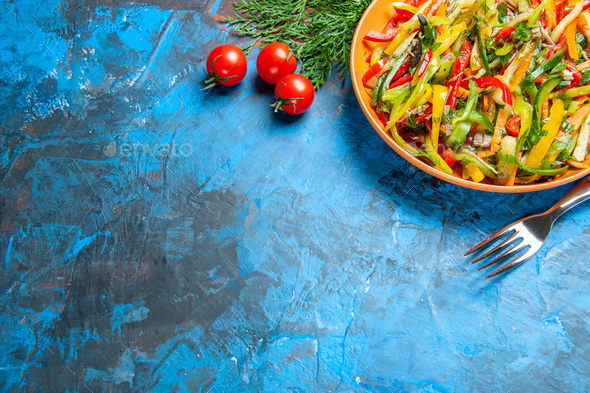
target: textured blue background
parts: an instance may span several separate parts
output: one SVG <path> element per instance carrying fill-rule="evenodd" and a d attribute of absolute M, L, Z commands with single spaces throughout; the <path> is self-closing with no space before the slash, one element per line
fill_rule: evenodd
<path fill-rule="evenodd" d="M 462 255 L 465 250 L 511 220 L 548 208 L 572 187 L 523 195 L 503 195 L 472 191 L 449 185 L 414 169 L 390 149 L 370 127 L 357 104 L 348 78 L 343 86 L 336 75 L 318 91 L 313 107 L 300 118 L 271 113 L 272 89 L 255 75 L 256 49 L 249 56 L 249 74 L 238 87 L 201 91 L 206 55 L 223 42 L 246 43 L 216 21 L 230 12 L 229 1 L 109 0 L 0 1 L 0 269 L 0 390 L 91 392 L 129 391 L 252 392 L 318 392 L 587 391 L 590 385 L 588 251 L 590 235 L 587 203 L 569 212 L 557 222 L 546 246 L 528 263 L 500 279 L 486 281 Z"/>

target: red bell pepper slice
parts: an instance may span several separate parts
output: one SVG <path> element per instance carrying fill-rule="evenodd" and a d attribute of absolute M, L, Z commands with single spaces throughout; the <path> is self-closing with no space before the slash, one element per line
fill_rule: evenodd
<path fill-rule="evenodd" d="M 470 88 L 469 83 L 469 79 L 462 79 L 461 84 L 460 82 L 460 87 L 465 88 L 463 89 L 469 90 Z"/>
<path fill-rule="evenodd" d="M 485 76 L 478 78 L 474 79 L 475 83 L 481 88 L 491 87 L 495 87 L 501 89 L 502 93 L 502 98 L 504 102 L 508 105 L 513 106 L 512 94 L 508 86 L 498 79 L 494 77 Z"/>
<path fill-rule="evenodd" d="M 422 77 L 426 71 L 428 66 L 430 63 L 433 57 L 432 49 L 433 48 L 429 47 L 427 52 L 424 55 L 421 63 L 418 69 L 418 73 L 417 74 L 418 78 Z"/>
<path fill-rule="evenodd" d="M 394 28 L 399 20 L 398 19 L 400 18 L 397 18 L 397 13 L 390 18 L 382 30 L 382 32 L 386 32 Z"/>
<path fill-rule="evenodd" d="M 389 121 L 389 119 L 386 114 L 385 112 L 380 112 L 376 114 L 383 125 L 385 127 L 386 127 Z"/>
<path fill-rule="evenodd" d="M 392 78 L 392 81 L 396 81 L 397 79 L 401 77 L 409 70 L 410 67 L 411 59 L 409 55 L 404 62 L 397 71 Z M 391 84 L 390 87 L 391 89 Z"/>
<path fill-rule="evenodd" d="M 566 66 L 566 70 L 570 71 L 572 73 L 573 79 L 570 88 L 575 86 L 576 85 L 580 82 L 582 78 L 582 74 L 581 73 L 572 62 L 568 62 Z"/>
<path fill-rule="evenodd" d="M 457 104 L 457 97 L 458 89 L 461 83 L 462 79 L 461 77 L 457 77 L 456 81 L 447 83 L 448 93 L 446 103 L 451 109 L 455 109 Z"/>
<path fill-rule="evenodd" d="M 573 10 L 574 6 L 563 7 L 564 14 L 567 15 Z M 584 3 L 582 10 L 583 11 L 584 11 L 590 8 L 590 0 L 586 0 Z M 561 4 L 565 4 L 565 2 L 564 2 Z"/>
<path fill-rule="evenodd" d="M 430 122 L 429 116 L 430 118 L 432 114 L 432 105 L 429 105 L 422 114 L 415 117 L 416 122 L 419 123 L 426 123 L 427 127 L 431 130 L 431 125 L 427 124 Z M 403 125 L 407 125 L 407 122 L 408 118 L 406 118 L 398 122 L 399 124 Z"/>
<path fill-rule="evenodd" d="M 400 86 L 411 81 L 413 77 L 412 75 L 407 75 L 405 76 L 400 78 L 390 83 L 389 88 L 390 89 L 394 88 L 395 87 Z"/>
<path fill-rule="evenodd" d="M 368 41 L 377 42 L 387 42 L 392 40 L 397 34 L 399 30 L 395 26 L 400 20 L 399 14 L 397 11 L 394 16 L 392 16 L 384 27 L 381 32 L 375 30 L 371 30 L 365 35 L 364 39 Z"/>
<path fill-rule="evenodd" d="M 461 53 L 454 62 L 452 70 L 451 79 L 457 75 L 466 68 L 469 63 L 472 51 L 472 47 L 468 39 L 466 39 L 463 44 L 461 49 Z"/>
<path fill-rule="evenodd" d="M 556 21 L 558 25 L 564 17 L 564 10 L 566 1 L 565 0 L 556 5 Z"/>
<path fill-rule="evenodd" d="M 547 59 L 551 58 L 554 53 L 555 53 L 566 45 L 565 36 L 566 35 L 562 35 L 559 40 L 558 43 L 553 46 L 548 52 L 546 58 L 547 56 Z"/>
<path fill-rule="evenodd" d="M 517 137 L 519 134 L 521 120 L 519 115 L 512 117 L 506 124 L 506 129 L 509 134 L 515 137 Z"/>
<path fill-rule="evenodd" d="M 422 114 L 416 117 L 416 121 L 420 123 L 423 122 L 425 122 L 429 116 L 432 116 L 433 110 L 432 105 L 429 105 Z"/>
<path fill-rule="evenodd" d="M 455 165 L 456 161 L 453 150 L 451 148 L 447 148 L 443 151 L 442 156 L 443 160 L 447 163 L 448 166 L 452 168 Z"/>
<path fill-rule="evenodd" d="M 369 68 L 369 69 L 364 75 L 362 81 L 364 86 L 367 86 L 367 82 L 373 78 L 373 77 L 378 76 L 382 73 L 383 68 L 384 68 L 388 61 L 388 58 L 384 58 Z"/>
<path fill-rule="evenodd" d="M 544 15 L 542 15 L 539 19 L 539 20 L 542 25 L 544 29 L 547 29 L 548 25 L 548 21 L 546 16 Z M 547 12 L 546 9 L 545 12 Z"/>
<path fill-rule="evenodd" d="M 498 31 L 494 41 L 496 42 L 501 41 L 507 41 L 508 39 L 512 40 L 512 35 L 515 31 L 515 27 L 505 26 Z"/>
<path fill-rule="evenodd" d="M 364 40 L 374 42 L 388 42 L 394 39 L 398 32 L 398 29 L 394 28 L 384 32 L 379 32 L 376 30 L 371 30 L 365 35 Z"/>
<path fill-rule="evenodd" d="M 400 8 L 395 8 L 396 14 L 392 18 L 395 22 L 406 21 L 411 19 L 415 14 L 412 12 L 408 10 Z"/>

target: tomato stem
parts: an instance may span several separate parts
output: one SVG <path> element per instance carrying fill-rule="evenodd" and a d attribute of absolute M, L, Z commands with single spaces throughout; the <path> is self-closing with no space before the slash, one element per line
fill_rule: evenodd
<path fill-rule="evenodd" d="M 211 88 L 217 85 L 219 82 L 226 81 L 232 78 L 237 77 L 237 75 L 231 75 L 227 77 L 221 77 L 216 74 L 215 73 L 215 63 L 218 58 L 224 56 L 220 54 L 220 55 L 216 56 L 213 60 L 211 68 L 211 73 L 207 73 L 206 78 L 203 83 L 208 85 L 204 88 L 200 90 L 206 90 Z"/>
<path fill-rule="evenodd" d="M 217 85 L 217 83 L 211 83 L 209 84 L 200 90 L 207 90 L 211 89 Z"/>
<path fill-rule="evenodd" d="M 289 101 L 294 101 L 303 99 L 304 97 L 287 98 L 282 97 L 281 92 L 281 85 L 285 84 L 283 81 L 278 87 L 278 96 L 277 101 L 273 104 L 269 105 L 274 108 L 274 110 L 275 114 L 278 110 L 280 110 L 284 111 L 283 106 L 295 106 L 296 103 L 292 102 L 286 102 Z"/>

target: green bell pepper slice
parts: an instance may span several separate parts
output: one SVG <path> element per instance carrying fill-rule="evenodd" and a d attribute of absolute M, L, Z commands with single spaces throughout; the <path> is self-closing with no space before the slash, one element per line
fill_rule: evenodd
<path fill-rule="evenodd" d="M 531 131 L 526 135 L 526 139 L 523 138 L 522 144 L 529 148 L 536 144 L 544 135 L 541 124 L 541 116 L 542 106 L 545 100 L 548 99 L 551 92 L 562 80 L 561 76 L 556 76 L 547 80 L 540 88 L 535 98 L 533 105 L 532 118 Z"/>
<path fill-rule="evenodd" d="M 532 78 L 535 79 L 548 71 L 552 69 L 560 63 L 565 55 L 567 50 L 567 46 L 565 46 L 558 50 L 555 54 L 539 67 L 531 73 Z"/>
<path fill-rule="evenodd" d="M 479 21 L 475 24 L 475 28 L 477 37 L 477 43 L 479 52 L 482 62 L 484 68 L 488 76 L 492 76 L 492 73 L 488 58 L 486 51 L 485 42 Z"/>
<path fill-rule="evenodd" d="M 456 148 L 463 144 L 474 122 L 482 125 L 492 134 L 494 130 L 494 126 L 487 117 L 476 110 L 477 101 L 479 94 L 475 82 L 470 81 L 470 93 L 465 106 L 459 113 L 452 123 L 453 130 L 450 136 L 446 137 L 446 144 L 454 148 Z"/>
<path fill-rule="evenodd" d="M 560 174 L 566 171 L 569 167 L 569 165 L 567 165 L 561 168 L 555 169 L 535 169 L 528 167 L 521 163 L 517 160 L 516 164 L 517 164 L 519 168 L 525 171 L 535 175 L 542 176 L 555 176 Z"/>
<path fill-rule="evenodd" d="M 517 154 L 521 151 L 523 147 L 525 142 L 528 138 L 532 125 L 532 106 L 521 97 L 517 95 L 515 102 L 514 110 L 516 114 L 520 117 L 520 129 L 517 140 L 516 150 Z"/>
<path fill-rule="evenodd" d="M 390 122 L 386 129 L 387 130 L 393 126 L 401 117 L 419 96 L 425 86 L 430 80 L 434 75 L 440 66 L 440 56 L 435 55 L 432 59 L 425 72 L 423 76 L 419 78 L 410 96 L 404 105 L 398 109 L 396 113 L 390 118 Z"/>

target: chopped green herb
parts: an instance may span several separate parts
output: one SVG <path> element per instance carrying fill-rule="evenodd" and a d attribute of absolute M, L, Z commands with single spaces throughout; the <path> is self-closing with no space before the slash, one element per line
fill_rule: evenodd
<path fill-rule="evenodd" d="M 570 133 L 575 130 L 571 124 L 564 120 L 561 125 L 562 129 L 563 127 L 564 132 L 569 134 Z"/>
<path fill-rule="evenodd" d="M 557 74 L 563 72 L 567 67 L 567 65 L 563 63 L 560 63 L 552 69 L 549 73 L 552 74 Z"/>
<path fill-rule="evenodd" d="M 590 68 L 586 68 L 583 72 L 582 70 L 582 77 L 580 83 L 580 85 L 584 85 L 588 83 L 590 80 Z"/>
<path fill-rule="evenodd" d="M 456 109 L 457 111 L 464 108 L 466 106 L 466 102 L 468 101 L 462 100 L 458 100 L 457 102 Z"/>
<path fill-rule="evenodd" d="M 510 163 L 516 163 L 516 156 L 509 154 L 498 153 L 498 162 L 501 161 L 507 162 Z"/>
<path fill-rule="evenodd" d="M 425 51 L 434 44 L 438 36 L 435 27 L 431 26 L 423 26 L 422 29 L 423 34 L 421 38 L 422 38 L 422 44 L 423 52 L 427 52 Z M 438 43 L 439 48 L 441 44 L 442 43 Z M 434 47 L 432 50 L 435 51 Z"/>
<path fill-rule="evenodd" d="M 529 41 L 533 38 L 533 34 L 531 28 L 527 27 L 526 24 L 522 23 L 516 26 L 514 33 L 514 39 L 522 41 Z"/>
<path fill-rule="evenodd" d="M 543 170 L 550 169 L 551 167 L 551 162 L 548 160 L 543 160 L 539 166 L 539 169 Z"/>
<path fill-rule="evenodd" d="M 505 23 L 506 22 L 508 7 L 506 2 L 503 2 L 499 4 L 497 8 L 498 14 L 498 22 L 503 23 Z"/>
<path fill-rule="evenodd" d="M 521 89 L 526 92 L 527 91 L 532 88 L 535 87 L 535 78 L 528 72 L 527 72 L 520 85 Z"/>
<path fill-rule="evenodd" d="M 418 124 L 416 119 L 414 115 L 412 114 L 407 118 L 406 122 L 407 126 L 411 128 L 416 128 Z"/>

